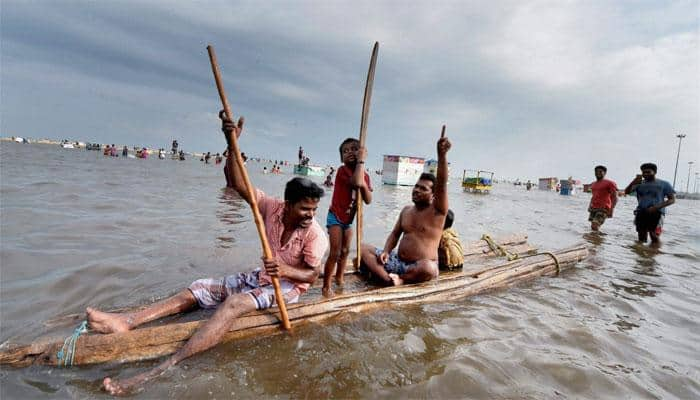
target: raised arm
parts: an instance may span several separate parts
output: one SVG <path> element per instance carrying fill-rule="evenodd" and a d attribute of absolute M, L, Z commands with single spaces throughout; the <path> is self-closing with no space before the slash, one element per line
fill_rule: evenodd
<path fill-rule="evenodd" d="M 631 181 L 629 185 L 625 188 L 625 194 L 629 195 L 632 191 L 634 187 L 642 183 L 642 176 L 643 175 L 640 174 L 636 175 L 635 179 Z"/>
<path fill-rule="evenodd" d="M 366 148 L 360 147 L 357 152 L 356 157 L 357 163 L 355 169 L 351 178 L 351 183 L 354 189 L 361 189 L 362 198 L 365 204 L 370 204 L 372 200 L 372 193 L 369 188 L 366 184 L 365 179 L 365 161 L 367 157 L 367 153 Z"/>
<path fill-rule="evenodd" d="M 447 190 L 448 171 L 447 152 L 451 149 L 451 144 L 448 138 L 444 136 L 445 126 L 443 126 L 442 133 L 440 138 L 437 143 L 438 162 L 437 171 L 437 181 L 434 189 L 434 206 L 436 210 L 442 214 L 446 214 L 449 208 Z"/>
<path fill-rule="evenodd" d="M 249 203 L 251 202 L 243 179 L 243 175 L 236 162 L 234 157 L 239 157 L 240 155 L 233 150 L 230 143 L 231 135 L 235 134 L 236 138 L 240 138 L 244 123 L 244 118 L 240 117 L 237 124 L 234 124 L 230 119 L 226 118 L 224 111 L 219 112 L 219 116 L 222 121 L 222 130 L 224 133 L 227 143 L 227 157 L 225 166 L 227 183 L 228 186 L 234 188 L 239 194 L 243 198 Z"/>

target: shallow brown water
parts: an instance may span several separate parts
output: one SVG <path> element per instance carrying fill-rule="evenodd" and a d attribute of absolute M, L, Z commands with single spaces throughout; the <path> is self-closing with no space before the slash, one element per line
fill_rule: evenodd
<path fill-rule="evenodd" d="M 515 288 L 451 302 L 401 308 L 344 317 L 329 324 L 300 326 L 294 334 L 246 340 L 224 345 L 186 361 L 148 386 L 137 398 L 538 398 L 700 398 L 700 305 L 698 275 L 700 236 L 698 202 L 680 201 L 669 209 L 662 246 L 658 251 L 636 244 L 632 222 L 633 198 L 622 198 L 615 218 L 606 222 L 602 234 L 590 234 L 586 219 L 587 194 L 569 197 L 499 184 L 491 195 L 465 195 L 452 183 L 450 201 L 463 240 L 476 240 L 484 233 L 528 232 L 531 242 L 543 249 L 555 249 L 587 241 L 593 254 L 571 271 Z M 176 292 L 196 278 L 247 270 L 256 264 L 261 250 L 249 211 L 240 200 L 223 190 L 221 168 L 196 161 L 146 160 L 106 158 L 96 152 L 2 142 L 0 146 L 0 340 L 28 340 L 49 333 L 43 322 L 58 315 L 81 312 L 88 305 L 108 309 L 147 303 Z M 122 365 L 105 365 L 64 369 L 41 367 L 0 370 L 1 398 L 105 398 L 99 387 L 104 375 L 129 377 L 153 365 L 154 361 Z M 366 208 L 365 238 L 381 246 L 401 207 L 410 201 L 410 189 L 376 185 L 374 204 Z M 252 171 L 252 181 L 269 193 L 280 195 L 289 176 L 262 175 Z M 324 221 L 330 196 L 324 197 L 317 219 Z M 251 171 L 263 166 L 251 163 Z"/>

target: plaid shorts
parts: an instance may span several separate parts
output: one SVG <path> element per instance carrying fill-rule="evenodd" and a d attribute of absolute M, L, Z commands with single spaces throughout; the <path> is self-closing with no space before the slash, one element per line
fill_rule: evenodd
<path fill-rule="evenodd" d="M 276 305 L 274 285 L 260 282 L 260 277 L 261 269 L 259 268 L 247 273 L 240 273 L 216 279 L 211 278 L 201 279 L 193 282 L 188 288 L 193 294 L 201 308 L 215 308 L 231 295 L 241 293 L 245 293 L 251 296 L 255 303 L 258 310 L 266 309 Z M 281 289 L 286 304 L 289 304 L 298 302 L 301 291 L 294 283 L 280 278 Z"/>
<path fill-rule="evenodd" d="M 389 255 L 387 262 L 384 264 L 384 268 L 387 273 L 394 273 L 398 275 L 403 275 L 412 268 L 416 266 L 416 262 L 405 262 L 400 259 L 396 251 L 392 251 Z M 375 255 L 378 256 L 383 252 L 383 249 L 375 248 Z"/>
<path fill-rule="evenodd" d="M 595 222 L 599 225 L 603 225 L 603 224 L 608 216 L 608 211 L 605 209 L 599 208 L 595 208 L 590 210 L 589 217 L 588 221 Z"/>

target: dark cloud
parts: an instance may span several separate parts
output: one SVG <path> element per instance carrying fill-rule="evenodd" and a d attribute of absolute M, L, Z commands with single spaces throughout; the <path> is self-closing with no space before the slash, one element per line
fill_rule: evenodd
<path fill-rule="evenodd" d="M 4 1 L 1 14 L 2 56 L 2 118 L 0 134 L 77 139 L 165 147 L 175 137 L 190 151 L 216 151 L 223 147 L 216 116 L 219 105 L 205 49 L 208 43 L 215 45 L 234 113 L 247 116 L 247 132 L 242 141 L 249 153 L 291 159 L 301 143 L 318 163 L 337 162 L 334 150 L 340 140 L 358 133 L 363 89 L 371 45 L 377 39 L 381 44 L 367 142 L 377 167 L 382 153 L 399 153 L 432 156 L 440 125 L 446 123 L 454 143 L 453 168 L 489 168 L 504 176 L 589 175 L 590 166 L 602 161 L 623 177 L 633 173 L 640 160 L 655 160 L 666 166 L 674 161 L 675 132 L 688 132 L 687 147 L 697 149 L 700 105 L 697 7 L 691 2 L 580 3 L 500 2 L 485 4 L 457 2 L 386 2 L 280 3 L 80 1 L 33 2 Z"/>

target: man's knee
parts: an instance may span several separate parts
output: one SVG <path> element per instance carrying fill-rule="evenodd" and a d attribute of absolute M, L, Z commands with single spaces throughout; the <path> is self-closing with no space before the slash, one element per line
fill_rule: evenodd
<path fill-rule="evenodd" d="M 426 268 L 426 273 L 428 277 L 427 281 L 428 280 L 431 280 L 437 278 L 439 274 L 439 268 L 437 263 L 433 261 L 428 262 Z"/>
<path fill-rule="evenodd" d="M 337 258 L 343 259 L 349 256 L 349 248 L 343 247 L 339 249 Z"/>
<path fill-rule="evenodd" d="M 421 278 L 421 281 L 428 281 L 437 278 L 439 274 L 439 269 L 437 263 L 431 260 L 422 260 L 417 263 L 416 267 L 419 268 Z"/>
<path fill-rule="evenodd" d="M 256 310 L 256 306 L 255 302 L 249 294 L 243 293 L 239 293 L 227 297 L 220 307 L 228 311 L 234 312 L 245 313 Z"/>

